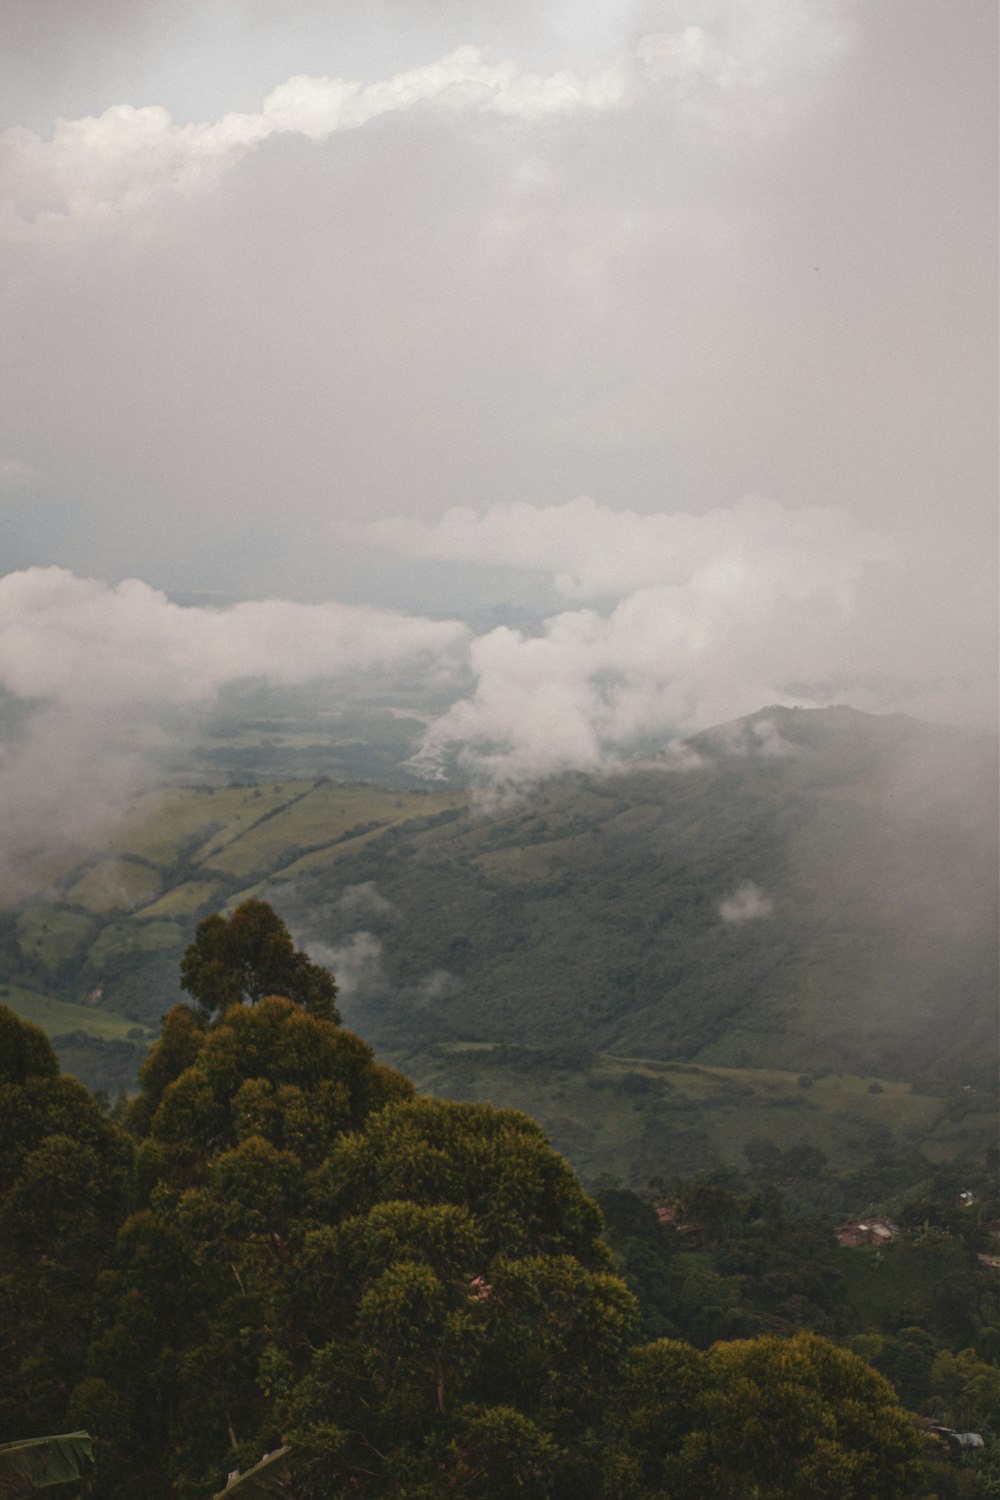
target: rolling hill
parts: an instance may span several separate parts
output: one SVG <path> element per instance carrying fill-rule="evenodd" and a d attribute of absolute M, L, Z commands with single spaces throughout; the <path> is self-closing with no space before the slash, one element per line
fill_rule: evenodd
<path fill-rule="evenodd" d="M 0 930 L 5 975 L 11 984 L 77 1008 L 48 1027 L 82 1075 L 106 1084 L 135 1073 L 147 1032 L 178 996 L 177 962 L 199 916 L 253 894 L 269 898 L 300 940 L 339 974 L 345 1020 L 439 1093 L 481 1093 L 534 1110 L 572 1158 L 593 1171 L 656 1154 L 656 1143 L 687 1131 L 690 1151 L 719 1158 L 726 1115 L 849 1154 L 863 1139 L 851 1121 L 913 1141 L 985 1132 L 997 1077 L 997 950 L 996 743 L 990 737 L 842 708 L 812 711 L 773 708 L 691 739 L 682 756 L 604 777 L 563 775 L 514 798 L 483 802 L 460 788 L 434 792 L 299 780 L 220 788 L 174 788 L 137 800 L 117 830 L 91 847 L 21 852 Z M 607 1104 L 628 1074 L 620 1113 L 628 1128 L 609 1127 Z M 125 1021 L 124 1036 L 97 1036 L 91 1022 L 112 1015 Z M 688 1083 L 664 1085 L 664 1065 L 686 1065 Z"/>

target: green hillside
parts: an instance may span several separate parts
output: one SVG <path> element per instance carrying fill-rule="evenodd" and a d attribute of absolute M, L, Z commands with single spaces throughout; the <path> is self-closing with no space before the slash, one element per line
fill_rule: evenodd
<path fill-rule="evenodd" d="M 554 1144 L 588 1182 L 607 1174 L 637 1188 L 654 1179 L 693 1175 L 727 1164 L 746 1164 L 746 1148 L 763 1141 L 783 1151 L 809 1146 L 839 1167 L 894 1151 L 920 1149 L 930 1160 L 975 1155 L 997 1135 L 996 1097 L 990 1092 L 920 1094 L 909 1083 L 833 1073 L 820 1078 L 763 1068 L 732 1069 L 590 1053 L 572 1047 L 524 1048 L 508 1044 L 452 1043 L 404 1053 L 392 1059 L 424 1090 L 439 1096 L 516 1108 L 539 1120 Z"/>
<path fill-rule="evenodd" d="M 178 998 L 178 961 L 200 916 L 234 903 L 246 887 L 291 873 L 314 858 L 330 864 L 374 835 L 411 820 L 420 824 L 464 802 L 464 795 L 334 784 L 322 779 L 245 786 L 166 789 L 136 798 L 119 825 L 89 846 L 10 851 L 11 877 L 0 891 L 0 979 L 9 981 L 9 1005 L 52 1036 L 63 1064 L 93 1086 L 132 1087 L 153 1026 Z"/>
<path fill-rule="evenodd" d="M 346 1001 L 351 1022 L 388 1047 L 427 1040 L 506 1041 L 528 1046 L 581 1045 L 591 1050 L 717 1065 L 943 1080 L 989 1088 L 995 1084 L 997 951 L 996 750 L 992 742 L 899 719 L 876 719 L 844 709 L 811 713 L 774 710 L 695 741 L 702 763 L 685 771 L 643 770 L 607 778 L 563 777 L 490 812 L 469 807 L 425 829 L 393 828 L 332 868 L 320 866 L 290 889 L 274 879 L 268 893 L 301 936 L 336 948 L 362 928 L 381 943 L 381 968 Z M 362 919 L 337 903 L 344 885 L 372 885 L 389 906 Z"/>
<path fill-rule="evenodd" d="M 92 847 L 21 851 L 0 924 L 1 976 L 31 992 L 82 1007 L 71 1065 L 87 1080 L 133 1079 L 141 1042 L 115 1060 L 95 1021 L 101 1015 L 151 1027 L 178 997 L 177 964 L 200 916 L 256 894 L 270 900 L 302 942 L 340 973 L 344 1018 L 436 1092 L 516 1104 L 540 1118 L 579 1169 L 635 1179 L 673 1141 L 697 1164 L 723 1159 L 761 1132 L 785 1146 L 802 1140 L 845 1160 L 883 1133 L 943 1155 L 988 1140 L 996 1091 L 997 961 L 996 744 L 987 737 L 846 710 L 770 710 L 693 739 L 685 769 L 647 767 L 611 777 L 558 777 L 511 799 L 482 803 L 464 790 L 423 791 L 298 779 L 222 788 L 177 788 L 138 798 L 117 830 Z"/>

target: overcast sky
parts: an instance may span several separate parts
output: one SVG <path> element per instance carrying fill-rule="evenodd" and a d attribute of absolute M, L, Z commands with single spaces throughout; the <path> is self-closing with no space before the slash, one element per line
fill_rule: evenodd
<path fill-rule="evenodd" d="M 993 724 L 996 706 L 997 307 L 997 13 L 994 0 L 652 0 L 592 7 L 530 0 L 373 0 L 353 8 L 300 0 L 6 0 L 0 76 L 0 227 L 3 331 L 0 442 L 0 683 L 69 712 L 71 698 L 134 721 L 157 695 L 204 698 L 230 677 L 258 672 L 293 681 L 342 670 L 345 640 L 365 663 L 441 656 L 476 684 L 430 738 L 498 753 L 507 770 L 597 765 L 632 736 L 694 728 L 773 702 L 829 702 Z M 539 632 L 428 626 L 509 599 L 548 614 Z M 191 605 L 193 595 L 272 602 L 248 619 Z"/>

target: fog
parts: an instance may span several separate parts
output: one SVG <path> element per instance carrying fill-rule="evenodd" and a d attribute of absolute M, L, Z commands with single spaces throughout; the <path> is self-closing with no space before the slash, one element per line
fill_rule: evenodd
<path fill-rule="evenodd" d="M 241 677 L 293 684 L 404 667 L 452 698 L 430 724 L 416 762 L 431 777 L 456 760 L 471 777 L 503 784 L 565 768 L 606 769 L 768 703 L 829 704 L 996 726 L 996 10 L 984 0 L 883 0 L 876 6 L 839 0 L 637 0 L 590 18 L 563 4 L 373 7 L 346 17 L 312 0 L 204 7 L 182 0 L 88 6 L 87 25 L 65 0 L 13 5 L 0 78 L 0 312 L 1 684 L 15 708 L 0 767 L 0 807 L 17 840 L 46 840 L 114 807 L 183 756 L 196 708 Z M 514 602 L 530 619 L 487 629 L 489 610 Z"/>

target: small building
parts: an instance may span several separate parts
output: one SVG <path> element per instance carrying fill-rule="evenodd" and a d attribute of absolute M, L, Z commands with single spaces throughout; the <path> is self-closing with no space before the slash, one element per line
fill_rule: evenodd
<path fill-rule="evenodd" d="M 837 1232 L 838 1243 L 848 1248 L 855 1248 L 865 1245 L 873 1245 L 880 1246 L 888 1243 L 899 1234 L 899 1229 L 892 1221 L 882 1216 L 878 1216 L 859 1221 L 852 1221 L 838 1227 Z"/>
<path fill-rule="evenodd" d="M 690 1250 L 700 1250 L 712 1247 L 707 1225 L 687 1219 L 687 1206 L 679 1200 L 670 1200 L 657 1206 L 655 1210 L 660 1223 L 673 1227 L 679 1237 L 681 1247 Z"/>

